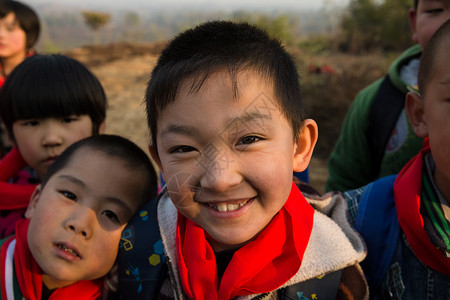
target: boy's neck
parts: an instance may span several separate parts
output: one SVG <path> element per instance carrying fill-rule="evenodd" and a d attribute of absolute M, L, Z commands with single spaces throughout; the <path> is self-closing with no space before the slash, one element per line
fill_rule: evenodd
<path fill-rule="evenodd" d="M 41 300 L 45 300 L 49 299 L 52 294 L 54 291 L 54 289 L 49 289 L 43 282 L 42 287 Z"/>

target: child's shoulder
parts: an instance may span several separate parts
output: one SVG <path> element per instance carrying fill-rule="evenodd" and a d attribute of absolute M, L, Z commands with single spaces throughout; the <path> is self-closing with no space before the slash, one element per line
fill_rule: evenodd
<path fill-rule="evenodd" d="M 156 211 L 158 202 L 155 199 L 150 201 L 132 218 L 123 232 L 119 247 L 118 263 L 119 289 L 121 297 L 125 299 L 136 299 L 137 296 L 149 299 L 155 297 L 165 277 L 166 267 L 166 258 L 157 220 Z"/>
<path fill-rule="evenodd" d="M 309 264 L 317 264 L 317 259 L 324 268 L 328 268 L 328 263 L 332 264 L 338 262 L 344 266 L 350 262 L 359 262 L 363 260 L 366 255 L 366 247 L 361 237 L 352 226 L 348 219 L 348 210 L 347 201 L 341 193 L 327 193 L 320 197 L 318 196 L 305 194 L 305 198 L 315 210 L 314 221 L 313 228 L 305 257 L 306 266 Z M 308 252 L 312 253 L 308 263 Z"/>

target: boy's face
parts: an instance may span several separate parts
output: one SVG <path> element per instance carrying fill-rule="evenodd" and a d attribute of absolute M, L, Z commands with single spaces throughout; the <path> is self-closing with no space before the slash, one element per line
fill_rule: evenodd
<path fill-rule="evenodd" d="M 91 149 L 79 149 L 66 166 L 54 174 L 43 188 L 39 186 L 33 194 L 26 216 L 31 219 L 28 231 L 28 243 L 33 256 L 43 271 L 43 280 L 47 287 L 51 289 L 71 284 L 77 281 L 95 279 L 104 276 L 114 264 L 122 231 L 130 218 L 137 210 L 144 187 L 145 181 L 138 176 L 119 159 Z"/>
<path fill-rule="evenodd" d="M 418 5 L 416 10 L 412 9 L 410 12 L 410 22 L 413 32 L 413 40 L 421 45 L 422 49 L 434 33 L 446 20 L 450 19 L 450 0 L 419 0 Z"/>
<path fill-rule="evenodd" d="M 0 58 L 9 58 L 16 57 L 16 55 L 18 59 L 24 59 L 26 55 L 26 35 L 25 31 L 21 28 L 15 17 L 14 13 L 10 13 L 0 20 Z"/>
<path fill-rule="evenodd" d="M 89 115 L 83 115 L 79 116 L 70 116 L 61 118 L 28 119 L 15 121 L 12 126 L 15 143 L 24 159 L 32 168 L 36 170 L 40 178 L 43 178 L 50 164 L 69 146 L 75 142 L 92 135 L 93 125 Z"/>
<path fill-rule="evenodd" d="M 314 147 L 317 127 L 312 119 L 307 121 L 306 131 L 312 130 L 312 135 L 301 134 L 308 137 L 301 147 L 294 139 L 291 126 L 278 107 L 274 99 L 273 88 L 253 72 L 247 71 L 237 74 L 238 97 L 234 98 L 230 80 L 227 72 L 221 72 L 214 74 L 206 80 L 199 91 L 190 91 L 190 80 L 183 84 L 174 102 L 163 110 L 158 120 L 157 141 L 158 154 L 154 153 L 154 148 L 150 147 L 150 151 L 162 170 L 171 200 L 181 213 L 202 227 L 209 234 L 208 239 L 214 251 L 235 248 L 248 242 L 259 234 L 283 206 L 291 190 L 293 168 L 303 171 L 309 162 L 309 146 Z M 307 142 L 310 135 L 314 141 Z"/>
<path fill-rule="evenodd" d="M 414 128 L 415 134 L 422 138 L 429 137 L 431 152 L 436 164 L 434 176 L 435 181 L 439 189 L 448 201 L 450 198 L 450 102 L 450 58 L 447 51 L 450 47 L 450 39 L 448 38 L 439 46 L 434 59 L 434 68 L 430 78 L 428 79 L 425 94 L 422 100 L 417 94 L 409 93 L 406 102 L 409 117 Z"/>
<path fill-rule="evenodd" d="M 445 43 L 441 44 L 434 60 L 434 71 L 428 83 L 423 101 L 424 106 L 423 121 L 426 127 L 428 137 L 429 137 L 432 155 L 436 163 L 436 167 L 434 177 L 437 185 L 448 201 L 450 198 L 450 100 L 450 58 L 448 50 L 450 47 L 450 39 L 447 38 Z"/>

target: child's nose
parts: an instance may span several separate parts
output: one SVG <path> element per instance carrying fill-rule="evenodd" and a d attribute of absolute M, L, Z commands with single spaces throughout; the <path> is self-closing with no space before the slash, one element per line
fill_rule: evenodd
<path fill-rule="evenodd" d="M 55 146 L 59 145 L 63 143 L 63 139 L 59 129 L 51 126 L 47 126 L 44 131 L 42 139 L 42 145 L 47 147 L 51 146 Z"/>
<path fill-rule="evenodd" d="M 71 231 L 78 235 L 82 235 L 84 238 L 89 239 L 92 235 L 93 229 L 92 231 L 93 222 L 95 222 L 96 215 L 94 211 L 88 208 L 80 207 L 73 211 L 70 215 L 65 222 L 65 229 Z"/>
<path fill-rule="evenodd" d="M 225 152 L 220 155 L 216 155 L 212 157 L 206 158 L 199 162 L 199 167 L 202 173 L 200 184 L 202 188 L 213 190 L 217 192 L 225 192 L 230 188 L 239 184 L 242 180 L 242 176 L 239 170 L 238 161 L 231 157 L 231 153 Z"/>

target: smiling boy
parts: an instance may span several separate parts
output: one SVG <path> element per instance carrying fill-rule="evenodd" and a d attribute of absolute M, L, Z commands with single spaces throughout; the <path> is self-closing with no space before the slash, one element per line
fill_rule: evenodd
<path fill-rule="evenodd" d="M 339 196 L 318 200 L 309 199 L 315 207 L 334 212 L 335 221 L 314 209 L 293 182 L 293 171 L 301 172 L 308 166 L 317 138 L 317 125 L 312 119 L 304 119 L 297 72 L 292 59 L 277 40 L 271 38 L 263 31 L 253 26 L 224 21 L 208 22 L 178 35 L 161 54 L 148 85 L 146 96 L 148 119 L 152 140 L 149 150 L 162 172 L 166 185 L 160 196 L 156 212 L 169 272 L 158 296 L 181 299 L 249 299 L 254 297 L 288 299 L 299 294 L 320 299 L 351 298 L 364 299 L 367 295 L 366 286 L 358 265 L 365 255 L 364 244 L 345 220 L 345 201 Z M 145 285 L 156 284 L 140 277 L 140 290 L 133 296 L 125 284 L 119 291 L 123 297 L 144 298 Z M 120 279 L 126 284 L 129 279 L 119 264 Z M 150 236 L 151 227 L 146 229 L 135 241 Z M 139 222 L 130 224 L 136 234 Z M 140 271 L 145 275 L 145 265 L 141 264 Z"/>
<path fill-rule="evenodd" d="M 85 139 L 70 146 L 50 167 L 42 182 L 35 190 L 25 215 L 27 219 L 20 220 L 16 227 L 16 236 L 1 241 L 1 285 L 2 299 L 13 299 L 21 295 L 27 299 L 98 299 L 103 288 L 103 278 L 111 269 L 115 262 L 122 230 L 133 215 L 148 199 L 156 196 L 157 186 L 157 177 L 149 158 L 140 148 L 130 141 L 117 136 L 100 135 Z"/>

